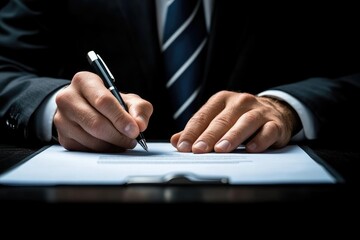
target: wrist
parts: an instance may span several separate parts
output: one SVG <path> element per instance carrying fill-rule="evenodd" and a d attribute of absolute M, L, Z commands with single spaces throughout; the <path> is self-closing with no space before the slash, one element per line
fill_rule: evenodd
<path fill-rule="evenodd" d="M 283 115 L 288 126 L 291 131 L 292 134 L 290 135 L 292 136 L 296 135 L 301 129 L 302 128 L 301 121 L 295 109 L 286 102 L 278 99 L 273 99 L 275 100 L 275 104 L 280 108 Z"/>

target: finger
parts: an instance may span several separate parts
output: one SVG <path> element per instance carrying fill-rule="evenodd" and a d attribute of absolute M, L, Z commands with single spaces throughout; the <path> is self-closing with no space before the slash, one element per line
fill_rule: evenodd
<path fill-rule="evenodd" d="M 272 121 L 265 123 L 264 125 L 259 131 L 246 145 L 246 150 L 249 152 L 260 152 L 264 151 L 278 141 L 280 135 L 280 131 L 278 126 Z"/>
<path fill-rule="evenodd" d="M 125 150 L 123 149 L 131 148 L 135 147 L 137 141 L 133 140 L 131 141 L 135 141 L 134 145 L 130 145 L 122 144 L 122 146 L 118 146 L 94 137 L 85 131 L 78 125 L 72 124 L 66 128 L 67 132 L 60 128 L 60 135 L 59 142 L 65 147 L 69 149 L 76 150 L 80 150 L 84 148 L 88 151 L 105 152 L 120 152 Z M 72 149 L 75 147 L 80 149 Z"/>
<path fill-rule="evenodd" d="M 63 133 L 69 138 L 74 138 L 73 135 L 82 133 L 75 131 L 77 125 L 81 126 L 81 129 L 89 134 L 93 137 L 120 147 L 126 148 L 130 148 L 135 147 L 136 141 L 132 139 L 125 136 L 115 129 L 111 122 L 107 119 L 85 102 L 83 98 L 77 97 L 79 95 L 65 95 L 59 94 L 57 101 L 58 103 L 59 109 L 54 118 L 54 122 L 56 126 L 58 131 Z M 83 141 L 87 141 L 87 138 L 84 138 Z M 72 104 L 74 102 L 78 103 L 76 105 Z"/>
<path fill-rule="evenodd" d="M 192 147 L 192 151 L 195 153 L 203 153 L 213 151 L 214 146 L 225 133 L 231 129 L 238 119 L 241 112 L 235 111 L 232 107 L 228 107 L 214 118 L 212 122 L 211 122 L 206 130 L 201 134 Z"/>
<path fill-rule="evenodd" d="M 225 133 L 223 137 L 218 141 L 214 147 L 215 152 L 229 152 L 235 149 L 242 143 L 257 132 L 266 122 L 266 120 L 263 116 L 260 111 L 256 110 L 251 110 L 251 111 L 244 113 L 233 126 L 229 131 Z"/>
<path fill-rule="evenodd" d="M 223 101 L 219 100 L 215 97 L 209 98 L 209 100 L 199 111 L 195 113 L 193 117 L 189 120 L 181 134 L 178 141 L 176 148 L 181 152 L 188 152 L 192 151 L 192 145 L 205 130 L 209 125 L 212 120 L 224 109 L 225 105 Z"/>
<path fill-rule="evenodd" d="M 97 75 L 90 73 L 82 73 L 74 76 L 72 83 L 78 87 L 81 91 L 82 96 L 89 102 L 89 104 L 105 117 L 113 124 L 116 129 L 128 137 L 134 139 L 139 135 L 139 127 L 135 121 L 125 110 L 117 100 L 111 93 L 104 85 L 101 80 Z"/>
<path fill-rule="evenodd" d="M 69 138 L 66 138 L 61 140 L 61 145 L 66 149 L 72 151 L 94 152 L 124 152 L 126 149 L 115 146 L 111 146 L 111 145 L 105 148 L 100 148 L 98 144 L 96 148 L 89 148 L 85 146 L 73 139 Z"/>
<path fill-rule="evenodd" d="M 73 139 L 69 138 L 65 138 L 60 135 L 59 135 L 58 139 L 60 144 L 66 149 L 70 151 L 76 151 L 91 152 L 92 150 L 86 147 L 80 143 L 76 141 Z"/>
<path fill-rule="evenodd" d="M 94 142 L 92 139 L 98 139 L 97 143 L 106 142 L 118 146 L 125 148 L 133 148 L 136 144 L 135 140 L 124 135 L 119 132 L 108 119 L 104 117 L 93 109 L 92 108 L 88 108 L 84 104 L 83 107 L 78 108 L 76 112 L 70 120 L 74 121 L 80 119 L 79 125 L 82 131 L 86 133 L 78 136 L 75 136 L 82 133 L 80 132 L 71 132 L 71 135 L 76 137 L 78 141 L 83 142 L 90 140 Z"/>
<path fill-rule="evenodd" d="M 170 144 L 171 142 L 172 146 L 176 148 L 178 144 L 179 139 L 181 135 L 182 131 L 177 133 L 176 133 L 172 135 L 170 139 Z"/>
<path fill-rule="evenodd" d="M 148 125 L 149 121 L 150 118 L 153 112 L 153 107 L 151 103 L 143 99 L 139 96 L 135 94 L 121 94 L 127 105 L 129 110 L 130 115 L 134 118 L 138 125 L 140 129 L 140 131 L 145 131 Z"/>

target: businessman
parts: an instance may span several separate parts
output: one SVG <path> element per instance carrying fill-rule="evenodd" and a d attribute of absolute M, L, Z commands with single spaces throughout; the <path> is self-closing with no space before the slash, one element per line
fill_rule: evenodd
<path fill-rule="evenodd" d="M 47 144 L 54 136 L 66 149 L 86 151 L 119 151 L 135 147 L 135 138 L 143 131 L 147 140 L 169 140 L 181 152 L 205 153 L 210 151 L 229 152 L 244 143 L 248 152 L 261 152 L 271 147 L 277 148 L 286 146 L 290 141 L 304 140 L 335 141 L 346 138 L 349 132 L 356 134 L 359 130 L 359 117 L 350 115 L 357 107 L 359 95 L 360 50 L 356 14 L 349 13 L 341 17 L 334 13 L 343 9 L 316 9 L 312 8 L 280 10 L 250 6 L 235 0 L 222 1 L 216 0 L 193 1 L 175 0 L 89 0 L 85 1 L 9 0 L 0 3 L 0 122 L 1 138 L 18 142 L 39 140 Z M 94 49 L 106 62 L 115 79 L 115 83 L 128 107 L 129 113 L 124 110 L 89 65 L 85 54 Z M 191 45 L 189 39 L 195 39 L 195 45 Z M 179 6 L 185 1 L 189 6 Z"/>

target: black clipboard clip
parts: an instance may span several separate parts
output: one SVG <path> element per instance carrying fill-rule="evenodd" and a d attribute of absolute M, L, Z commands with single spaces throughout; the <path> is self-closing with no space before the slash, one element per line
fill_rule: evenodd
<path fill-rule="evenodd" d="M 199 176 L 195 174 L 191 173 L 170 173 L 165 175 L 159 176 L 130 176 L 126 179 L 125 184 L 129 185 L 140 184 L 162 184 L 160 185 L 166 184 L 164 185 L 171 184 L 186 184 L 184 185 L 191 184 L 189 185 L 196 184 L 218 184 L 222 185 L 225 184 L 229 184 L 229 180 L 228 177 L 216 177 L 210 176 L 212 177 L 204 176 Z"/>

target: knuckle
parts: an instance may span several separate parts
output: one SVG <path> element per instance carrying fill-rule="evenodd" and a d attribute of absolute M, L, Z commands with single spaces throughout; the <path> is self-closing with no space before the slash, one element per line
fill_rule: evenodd
<path fill-rule="evenodd" d="M 189 139 L 193 140 L 197 138 L 198 136 L 198 134 L 195 127 L 194 129 L 192 128 L 189 129 L 187 129 L 185 134 L 183 134 L 182 138 L 185 139 Z"/>
<path fill-rule="evenodd" d="M 98 136 L 103 132 L 102 129 L 104 125 L 104 124 L 100 119 L 100 118 L 95 115 L 92 115 L 87 118 L 83 120 L 85 124 L 88 128 L 92 136 Z"/>
<path fill-rule="evenodd" d="M 153 112 L 153 105 L 148 101 L 144 100 L 141 104 L 140 106 L 142 109 L 146 109 L 146 113 L 147 112 L 151 115 Z"/>
<path fill-rule="evenodd" d="M 243 120 L 243 121 L 251 123 L 256 122 L 258 122 L 262 117 L 262 115 L 257 111 L 250 111 L 248 112 L 241 116 L 241 117 Z"/>
<path fill-rule="evenodd" d="M 256 101 L 256 97 L 254 95 L 247 93 L 242 93 L 238 95 L 238 100 L 237 102 L 241 103 L 248 102 L 252 102 Z"/>
<path fill-rule="evenodd" d="M 226 90 L 222 90 L 216 93 L 212 96 L 211 96 L 209 100 L 215 102 L 217 102 L 228 97 L 230 94 L 231 96 L 231 92 Z"/>
<path fill-rule="evenodd" d="M 270 136 L 273 136 L 277 138 L 278 139 L 280 135 L 281 131 L 281 127 L 273 121 L 269 122 L 263 127 L 267 128 L 267 132 L 271 133 L 270 134 Z"/>
<path fill-rule="evenodd" d="M 72 79 L 71 83 L 77 85 L 81 85 L 83 82 L 85 78 L 84 77 L 85 73 L 83 72 L 78 72 L 76 73 L 75 73 Z"/>
<path fill-rule="evenodd" d="M 242 136 L 242 132 L 238 129 L 232 129 L 232 130 L 227 133 L 227 134 L 229 137 L 229 139 L 235 139 L 233 140 L 240 138 Z"/>
<path fill-rule="evenodd" d="M 206 113 L 201 111 L 202 112 L 199 112 L 192 117 L 189 121 L 191 124 L 203 125 L 207 123 L 207 121 L 208 117 Z"/>
<path fill-rule="evenodd" d="M 67 93 L 68 92 L 64 90 L 59 92 L 58 92 L 55 99 L 55 102 L 58 107 L 61 108 L 67 105 L 67 103 L 69 100 L 71 96 L 71 95 Z"/>
<path fill-rule="evenodd" d="M 209 130 L 208 132 L 207 130 L 205 137 L 204 135 L 204 140 L 206 137 L 206 142 L 210 143 L 214 143 L 218 141 L 219 140 L 219 136 L 217 135 L 215 131 L 213 131 Z"/>
<path fill-rule="evenodd" d="M 224 117 L 219 117 L 215 119 L 214 122 L 214 123 L 222 129 L 226 129 L 230 128 L 232 124 L 231 123 L 228 118 Z"/>
<path fill-rule="evenodd" d="M 98 92 L 94 94 L 94 107 L 97 109 L 101 109 L 105 108 L 110 105 L 110 103 L 111 99 L 109 95 L 101 92 Z"/>
<path fill-rule="evenodd" d="M 272 146 L 275 147 L 281 147 L 285 145 L 290 140 L 291 136 L 289 135 L 287 136 L 285 131 L 282 131 L 282 129 L 280 125 L 279 125 L 275 122 L 269 122 L 266 126 L 269 133 L 269 134 L 268 138 L 273 140 L 272 141 L 274 142 Z"/>
<path fill-rule="evenodd" d="M 114 116 L 113 120 L 114 118 L 113 122 L 114 126 L 120 127 L 124 125 L 125 118 L 124 114 L 123 114 L 120 112 L 119 112 Z"/>
<path fill-rule="evenodd" d="M 145 103 L 146 107 L 152 115 L 153 112 L 153 106 L 150 102 L 146 101 Z"/>
<path fill-rule="evenodd" d="M 271 121 L 265 126 L 272 132 L 276 132 L 274 131 L 279 132 L 280 130 L 280 126 L 273 121 Z"/>

